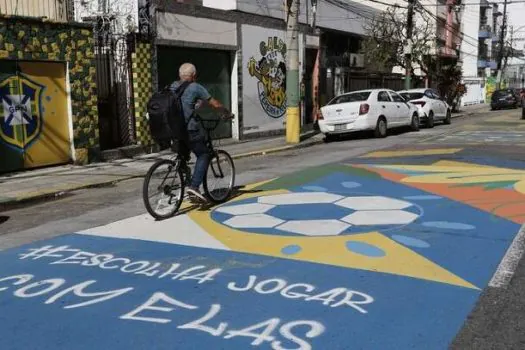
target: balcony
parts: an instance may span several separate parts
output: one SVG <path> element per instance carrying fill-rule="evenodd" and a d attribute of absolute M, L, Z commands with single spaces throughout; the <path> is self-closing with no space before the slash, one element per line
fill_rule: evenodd
<path fill-rule="evenodd" d="M 492 37 L 491 26 L 489 25 L 481 25 L 479 29 L 478 36 L 479 39 L 487 39 Z"/>
<path fill-rule="evenodd" d="M 479 58 L 477 64 L 478 68 L 482 68 L 482 69 L 486 68 L 497 69 L 497 64 L 494 60 L 490 60 L 490 61 L 485 58 Z"/>
<path fill-rule="evenodd" d="M 49 20 L 57 22 L 65 22 L 72 17 L 72 0 L 15 0 L 17 1 L 9 0 L 0 0 L 0 14 L 3 15 L 18 16 L 42 18 L 46 18 Z"/>

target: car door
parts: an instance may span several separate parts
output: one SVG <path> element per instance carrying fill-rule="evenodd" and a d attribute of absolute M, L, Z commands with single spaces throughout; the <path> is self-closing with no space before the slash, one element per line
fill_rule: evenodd
<path fill-rule="evenodd" d="M 387 120 L 387 126 L 395 126 L 398 122 L 396 117 L 397 109 L 394 105 L 388 92 L 386 91 L 378 91 L 377 99 L 380 111 L 379 113 L 385 116 Z"/>
<path fill-rule="evenodd" d="M 426 91 L 425 89 L 424 95 L 426 98 L 429 105 L 428 112 L 429 113 L 432 111 L 434 115 L 434 119 L 439 119 L 441 116 L 441 112 L 439 104 L 437 102 L 436 97 L 433 93 L 431 89 L 427 89 Z"/>
<path fill-rule="evenodd" d="M 398 94 L 393 91 L 389 91 L 390 94 L 394 104 L 396 108 L 396 118 L 398 122 L 399 125 L 409 125 L 411 121 L 411 117 L 410 108 L 409 106 L 403 98 Z"/>
<path fill-rule="evenodd" d="M 436 106 L 436 110 L 437 108 L 439 111 L 439 117 L 441 118 L 445 118 L 446 116 L 447 108 L 445 103 L 444 98 L 442 98 L 439 92 L 435 90 L 432 90 L 432 94 L 433 94 Z"/>

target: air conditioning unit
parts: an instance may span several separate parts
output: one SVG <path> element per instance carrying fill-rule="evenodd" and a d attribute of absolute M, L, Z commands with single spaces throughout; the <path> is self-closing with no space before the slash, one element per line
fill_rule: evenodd
<path fill-rule="evenodd" d="M 355 54 L 351 53 L 349 57 L 349 64 L 351 68 L 363 68 L 365 63 L 364 54 Z"/>

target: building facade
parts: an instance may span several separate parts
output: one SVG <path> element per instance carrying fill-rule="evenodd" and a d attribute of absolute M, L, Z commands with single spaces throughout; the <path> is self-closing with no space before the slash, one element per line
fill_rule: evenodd
<path fill-rule="evenodd" d="M 57 1 L 47 7 L 37 6 L 37 1 L 21 0 L 18 7 L 5 6 L 11 2 L 0 2 L 0 151 L 1 157 L 0 172 L 8 172 L 44 166 L 74 162 L 85 162 L 98 150 L 98 123 L 93 42 L 93 34 L 90 26 L 67 22 L 72 16 L 71 8 L 62 7 L 67 2 Z"/>
<path fill-rule="evenodd" d="M 499 9 L 498 4 L 491 3 L 486 0 L 482 1 L 472 0 L 464 0 L 465 20 L 462 27 L 463 33 L 463 37 L 461 45 L 463 79 L 467 89 L 467 93 L 462 98 L 462 105 L 470 105 L 484 103 L 489 101 L 492 93 L 496 87 L 496 76 L 502 20 L 503 15 Z"/>

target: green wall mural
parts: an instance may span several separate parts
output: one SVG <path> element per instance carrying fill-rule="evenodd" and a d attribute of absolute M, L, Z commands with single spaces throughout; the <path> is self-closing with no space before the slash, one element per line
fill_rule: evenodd
<path fill-rule="evenodd" d="M 93 33 L 89 26 L 69 23 L 57 23 L 22 17 L 0 17 L 0 60 L 20 60 L 55 61 L 68 62 L 69 70 L 69 79 L 71 91 L 72 116 L 77 163 L 84 163 L 90 160 L 88 154 L 97 149 L 99 142 L 98 119 L 96 85 L 96 71 L 94 57 L 94 42 Z"/>

